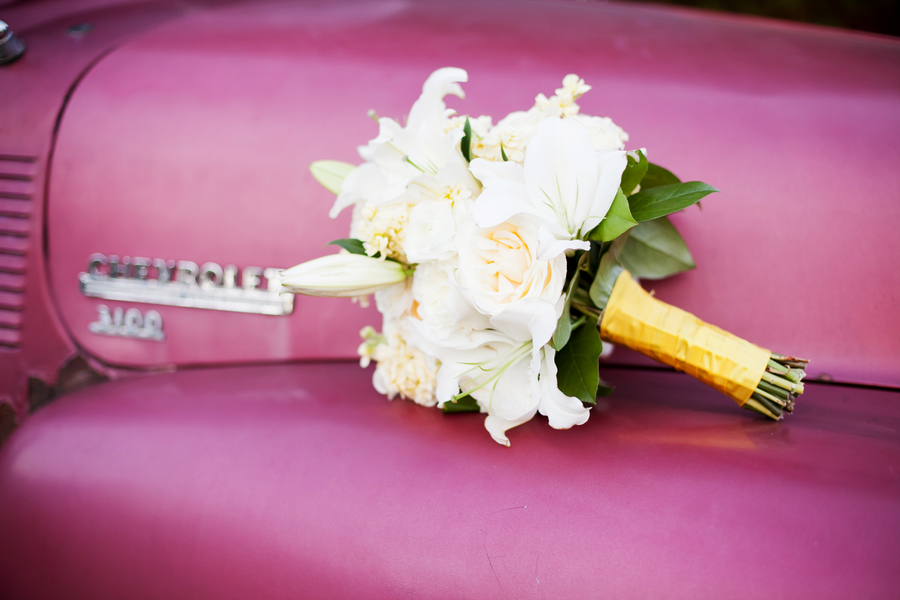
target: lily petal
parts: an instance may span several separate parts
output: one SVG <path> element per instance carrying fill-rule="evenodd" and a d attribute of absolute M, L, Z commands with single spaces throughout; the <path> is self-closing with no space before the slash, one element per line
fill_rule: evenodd
<path fill-rule="evenodd" d="M 507 419 L 494 415 L 489 415 L 485 420 L 485 428 L 496 442 L 502 445 L 509 447 L 511 444 L 505 432 L 532 419 L 537 410 L 527 413 L 516 419 Z"/>
<path fill-rule="evenodd" d="M 582 425 L 587 421 L 590 415 L 589 409 L 585 407 L 579 399 L 565 395 L 558 389 L 557 376 L 557 369 L 555 363 L 555 351 L 548 346 L 542 349 L 543 355 L 540 372 L 541 398 L 539 409 L 540 414 L 547 416 L 551 426 L 557 429 L 567 429 L 575 425 Z"/>
<path fill-rule="evenodd" d="M 487 186 L 504 181 L 525 184 L 523 167 L 519 164 L 511 161 L 501 162 L 488 161 L 481 158 L 476 158 L 470 163 L 469 168 L 474 176 L 485 186 Z"/>
<path fill-rule="evenodd" d="M 417 127 L 424 126 L 436 131 L 442 129 L 443 114 L 446 107 L 443 101 L 444 95 L 451 94 L 464 99 L 465 95 L 458 82 L 467 82 L 468 76 L 466 71 L 460 68 L 446 67 L 434 71 L 424 83 L 421 96 L 413 105 L 410 111 L 408 121 L 408 127 Z"/>
<path fill-rule="evenodd" d="M 526 298 L 509 304 L 504 310 L 490 319 L 491 325 L 514 340 L 522 342 L 531 340 L 538 349 L 549 341 L 556 329 L 558 316 L 554 304 L 546 300 L 535 298 Z"/>
<path fill-rule="evenodd" d="M 505 181 L 500 181 L 484 188 L 481 194 L 475 202 L 473 216 L 476 224 L 482 228 L 495 226 L 508 220 L 515 215 L 524 213 L 541 216 L 529 201 L 527 188 L 524 184 Z"/>
<path fill-rule="evenodd" d="M 566 228 L 572 236 L 580 226 L 579 217 L 584 218 L 578 213 L 587 213 L 597 190 L 598 175 L 596 153 L 586 128 L 577 122 L 552 117 L 544 120 L 538 127 L 526 153 L 524 165 L 525 180 L 532 203 L 537 206 L 544 205 L 553 213 L 555 221 Z"/>
<path fill-rule="evenodd" d="M 597 163 L 600 173 L 595 196 L 592 202 L 590 214 L 584 221 L 582 232 L 586 233 L 590 231 L 600 223 L 609 211 L 621 183 L 622 175 L 627 164 L 626 151 L 607 151 L 597 153 Z"/>
<path fill-rule="evenodd" d="M 538 235 L 539 243 L 537 257 L 540 260 L 549 260 L 556 257 L 570 249 L 577 250 L 590 250 L 590 242 L 579 240 L 560 240 L 545 226 L 541 225 Z"/>

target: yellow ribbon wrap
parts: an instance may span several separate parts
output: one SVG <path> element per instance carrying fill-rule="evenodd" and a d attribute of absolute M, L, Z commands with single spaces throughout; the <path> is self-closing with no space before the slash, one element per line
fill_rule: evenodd
<path fill-rule="evenodd" d="M 617 279 L 600 324 L 601 339 L 614 344 L 620 344 L 689 374 L 732 398 L 740 407 L 745 404 L 759 383 L 768 363 L 770 352 L 700 320 L 692 314 L 653 298 L 633 279 L 628 271 L 624 271 Z"/>

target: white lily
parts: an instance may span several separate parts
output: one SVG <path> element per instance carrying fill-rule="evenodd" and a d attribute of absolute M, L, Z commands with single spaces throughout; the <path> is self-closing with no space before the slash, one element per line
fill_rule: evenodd
<path fill-rule="evenodd" d="M 576 398 L 567 396 L 558 389 L 554 359 L 555 353 L 548 345 L 536 350 L 530 341 L 520 342 L 507 337 L 496 331 L 472 332 L 467 338 L 468 343 L 455 348 L 436 342 L 418 320 L 410 319 L 413 340 L 417 346 L 440 361 L 440 367 L 437 373 L 435 397 L 439 405 L 453 401 L 463 395 L 469 395 L 477 401 L 482 412 L 487 414 L 485 427 L 495 441 L 506 446 L 511 445 L 505 431 L 531 420 L 537 412 L 547 416 L 551 426 L 560 430 L 586 423 L 590 411 Z M 537 364 L 532 360 L 536 354 L 538 358 Z"/>
<path fill-rule="evenodd" d="M 475 204 L 474 218 L 479 227 L 492 227 L 522 213 L 534 215 L 559 240 L 581 239 L 605 217 L 616 195 L 627 161 L 625 151 L 596 151 L 587 129 L 581 124 L 572 120 L 552 117 L 541 122 L 525 153 L 524 166 L 511 162 L 494 162 L 478 159 L 471 161 L 470 170 L 485 187 Z"/>
<path fill-rule="evenodd" d="M 342 253 L 322 257 L 306 262 L 283 271 L 281 275 L 281 285 L 291 293 L 315 296 L 340 297 L 353 297 L 364 296 L 388 288 L 406 280 L 412 271 L 395 261 L 375 259 L 364 255 Z"/>
<path fill-rule="evenodd" d="M 379 119 L 379 135 L 365 146 L 359 147 L 359 154 L 366 162 L 346 177 L 330 214 L 333 219 L 345 207 L 361 202 L 370 202 L 377 205 L 395 202 L 404 194 L 410 181 L 424 174 L 437 176 L 457 154 L 455 150 L 464 133 L 458 128 L 448 133 L 443 126 L 447 110 L 443 98 L 448 94 L 465 97 L 459 82 L 467 82 L 467 73 L 462 69 L 449 67 L 436 70 L 426 81 L 420 97 L 412 106 L 406 126 L 402 126 L 395 120 L 384 117 Z M 468 177 L 462 157 L 458 157 L 459 165 L 448 170 L 454 173 L 462 171 L 463 177 Z M 473 188 L 478 186 L 472 181 Z"/>
<path fill-rule="evenodd" d="M 505 432 L 531 419 L 537 412 L 548 417 L 549 424 L 556 429 L 568 429 L 575 425 L 582 425 L 589 419 L 590 411 L 576 398 L 567 396 L 559 390 L 556 376 L 557 370 L 554 361 L 555 352 L 548 345 L 539 350 L 541 358 L 538 377 L 533 376 L 533 367 L 525 358 L 530 352 L 531 348 L 512 348 L 507 364 L 500 364 L 496 361 L 478 366 L 480 378 L 461 384 L 462 393 L 469 387 L 478 388 L 468 392 L 488 414 L 484 426 L 495 441 L 506 446 L 511 445 Z M 485 366 L 490 369 L 481 371 Z"/>
<path fill-rule="evenodd" d="M 589 411 L 578 398 L 567 396 L 558 389 L 557 376 L 557 368 L 555 362 L 555 351 L 548 345 L 542 348 L 542 357 L 540 377 L 541 398 L 538 410 L 541 414 L 547 416 L 550 426 L 557 429 L 568 429 L 575 425 L 585 424 L 589 417 Z"/>

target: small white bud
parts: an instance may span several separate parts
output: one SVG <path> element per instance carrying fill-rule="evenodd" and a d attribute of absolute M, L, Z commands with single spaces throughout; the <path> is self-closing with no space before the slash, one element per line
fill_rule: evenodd
<path fill-rule="evenodd" d="M 367 295 L 404 281 L 412 272 L 399 262 L 372 258 L 364 255 L 342 253 L 318 258 L 301 264 L 286 270 L 281 274 L 281 285 L 288 291 L 292 293 L 316 296 L 341 297 L 354 297 Z"/>

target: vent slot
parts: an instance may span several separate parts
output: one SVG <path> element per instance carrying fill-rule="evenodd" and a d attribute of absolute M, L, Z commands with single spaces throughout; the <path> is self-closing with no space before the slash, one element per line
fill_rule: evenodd
<path fill-rule="evenodd" d="M 30 230 L 31 200 L 35 190 L 35 178 L 38 166 L 36 158 L 27 156 L 0 155 L 0 348 L 14 349 L 20 347 L 26 268 L 26 257 Z"/>

